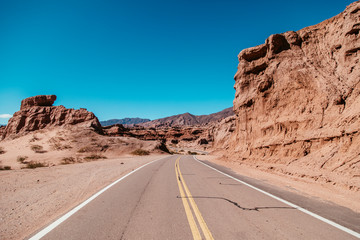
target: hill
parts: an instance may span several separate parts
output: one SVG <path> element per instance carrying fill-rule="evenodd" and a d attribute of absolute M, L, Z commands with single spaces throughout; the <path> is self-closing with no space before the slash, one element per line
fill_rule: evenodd
<path fill-rule="evenodd" d="M 125 118 L 121 119 L 113 119 L 102 121 L 100 121 L 100 124 L 103 126 L 108 126 L 116 124 L 128 125 L 137 124 L 143 123 L 151 121 L 150 119 L 134 118 Z"/>
<path fill-rule="evenodd" d="M 188 113 L 181 114 L 168 117 L 164 118 L 158 119 L 141 124 L 139 125 L 146 127 L 165 127 L 186 126 L 190 126 L 203 125 L 226 118 L 227 117 L 234 115 L 234 113 L 232 107 L 223 110 L 219 112 L 207 115 L 195 115 Z"/>

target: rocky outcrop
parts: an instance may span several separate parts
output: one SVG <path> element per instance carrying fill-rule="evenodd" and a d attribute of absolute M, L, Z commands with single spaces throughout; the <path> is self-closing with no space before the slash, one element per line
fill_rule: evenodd
<path fill-rule="evenodd" d="M 111 136 L 116 136 L 131 137 L 136 138 L 142 140 L 156 140 L 163 141 L 169 143 L 173 143 L 177 144 L 181 142 L 194 142 L 195 145 L 208 144 L 208 142 L 212 141 L 207 128 L 197 127 L 181 127 L 159 128 L 155 128 L 133 127 L 125 127 L 119 124 L 116 124 L 111 126 L 103 127 L 105 134 Z M 197 141 L 201 139 L 203 141 Z"/>
<path fill-rule="evenodd" d="M 5 132 L 5 128 L 7 127 L 4 126 L 0 126 L 0 138 Z"/>
<path fill-rule="evenodd" d="M 35 106 L 52 106 L 53 104 L 56 100 L 56 95 L 37 95 L 39 96 L 30 97 L 23 100 L 22 99 L 20 110 L 28 109 L 29 108 Z"/>
<path fill-rule="evenodd" d="M 352 189 L 359 188 L 359 184 L 355 187 L 354 181 L 358 181 L 360 164 L 360 80 L 360 1 L 349 5 L 344 12 L 315 26 L 308 27 L 297 32 L 290 31 L 282 34 L 275 34 L 270 36 L 263 45 L 247 49 L 240 52 L 238 70 L 235 76 L 235 89 L 234 110 L 236 114 L 236 127 L 229 143 L 231 154 L 235 155 L 244 162 L 249 161 L 276 170 L 275 165 L 284 166 L 298 165 L 303 171 L 300 175 L 310 176 L 315 169 L 345 176 L 348 180 L 343 184 Z M 289 171 L 281 167 L 282 172 Z M 332 181 L 330 176 L 325 181 Z"/>
<path fill-rule="evenodd" d="M 232 139 L 233 138 L 234 138 L 233 134 L 236 128 L 236 116 L 231 116 L 213 124 L 209 127 L 209 136 L 211 136 L 213 142 L 212 147 L 212 151 L 218 151 L 229 150 L 229 146 Z"/>
<path fill-rule="evenodd" d="M 93 113 L 83 109 L 76 110 L 74 109 L 68 109 L 63 106 L 52 106 L 52 105 L 56 99 L 56 95 L 41 95 L 24 99 L 22 102 L 20 111 L 16 112 L 8 122 L 3 134 L 3 138 L 13 137 L 37 130 L 57 126 L 81 124 L 84 126 L 92 129 L 99 133 L 103 133 L 101 126 L 97 118 Z"/>

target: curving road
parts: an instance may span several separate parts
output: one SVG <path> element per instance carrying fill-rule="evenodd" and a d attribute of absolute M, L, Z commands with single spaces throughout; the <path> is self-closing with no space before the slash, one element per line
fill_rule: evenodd
<path fill-rule="evenodd" d="M 355 213 L 348 209 L 322 202 L 287 192 L 258 181 L 237 175 L 224 168 L 212 165 L 229 175 L 225 175 L 190 156 L 170 156 L 151 163 L 133 172 L 106 189 L 46 228 L 33 235 L 31 239 L 209 239 L 358 239 L 360 235 L 360 214 Z"/>

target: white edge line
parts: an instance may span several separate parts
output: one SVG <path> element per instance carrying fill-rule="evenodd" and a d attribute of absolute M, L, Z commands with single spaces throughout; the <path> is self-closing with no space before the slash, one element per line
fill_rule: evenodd
<path fill-rule="evenodd" d="M 166 158 L 166 157 L 158 159 L 157 159 L 145 164 L 130 172 L 125 175 L 112 183 L 105 187 L 77 206 L 58 219 L 54 222 L 49 225 L 29 239 L 30 240 L 39 240 L 59 225 L 66 220 L 71 216 L 82 208 L 111 187 L 142 168 L 150 164 L 160 160 Z"/>
<path fill-rule="evenodd" d="M 360 238 L 360 233 L 358 233 L 350 229 L 343 226 L 323 217 L 305 209 L 297 205 L 287 201 L 281 198 L 267 192 L 249 184 L 232 176 L 225 173 L 202 162 L 198 160 L 195 156 L 193 156 L 195 160 L 204 165 L 228 177 L 245 185 L 266 195 L 277 200 L 294 208 L 313 217 L 326 223 L 347 233 L 358 238 Z"/>

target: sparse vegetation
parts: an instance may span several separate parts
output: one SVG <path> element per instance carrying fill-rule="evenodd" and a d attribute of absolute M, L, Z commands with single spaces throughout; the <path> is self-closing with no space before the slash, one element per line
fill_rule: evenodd
<path fill-rule="evenodd" d="M 188 154 L 191 155 L 198 155 L 198 153 L 196 152 L 188 151 Z"/>
<path fill-rule="evenodd" d="M 18 156 L 17 159 L 17 161 L 23 164 L 24 164 L 25 160 L 28 159 L 28 156 Z"/>
<path fill-rule="evenodd" d="M 27 162 L 26 168 L 33 169 L 41 167 L 47 167 L 47 165 L 43 163 L 39 162 L 31 161 L 28 163 Z"/>
<path fill-rule="evenodd" d="M 138 150 L 134 150 L 131 154 L 140 156 L 149 155 L 150 154 L 149 151 L 148 151 L 141 149 L 136 149 Z"/>
<path fill-rule="evenodd" d="M 73 148 L 69 145 L 64 144 L 64 145 L 60 143 L 66 140 L 65 139 L 61 137 L 53 137 L 51 138 L 50 138 L 48 142 L 51 144 L 51 148 L 54 150 L 61 150 L 70 149 Z"/>
<path fill-rule="evenodd" d="M 69 145 L 63 145 L 59 143 L 54 143 L 51 145 L 52 149 L 57 150 L 61 150 L 69 149 L 73 148 Z"/>
<path fill-rule="evenodd" d="M 43 150 L 43 146 L 39 145 L 32 145 L 31 147 L 31 151 L 32 150 L 36 153 L 43 153 L 46 151 Z"/>
<path fill-rule="evenodd" d="M 90 161 L 91 160 L 105 159 L 108 158 L 102 155 L 93 154 L 85 157 L 84 156 L 84 160 Z"/>
<path fill-rule="evenodd" d="M 34 142 L 40 140 L 36 135 L 32 135 L 34 136 L 28 141 L 30 142 Z"/>
<path fill-rule="evenodd" d="M 62 165 L 71 164 L 75 163 L 77 161 L 72 157 L 66 157 L 62 159 L 61 163 Z"/>
<path fill-rule="evenodd" d="M 11 166 L 0 166 L 0 170 L 11 170 Z"/>
<path fill-rule="evenodd" d="M 86 146 L 88 147 L 83 147 L 78 150 L 77 152 L 80 153 L 91 152 L 92 151 L 92 147 Z"/>
<path fill-rule="evenodd" d="M 2 148 L 4 147 L 0 147 L 0 154 L 4 154 L 5 152 L 6 151 Z"/>
<path fill-rule="evenodd" d="M 110 146 L 106 144 L 107 145 L 104 145 L 102 146 L 100 151 L 106 151 Z"/>

